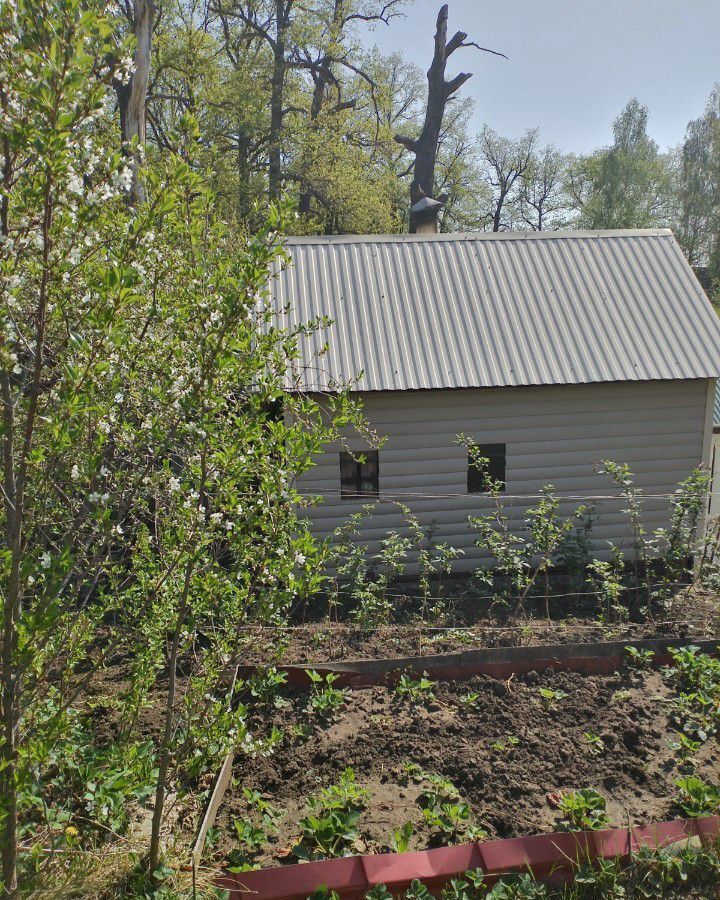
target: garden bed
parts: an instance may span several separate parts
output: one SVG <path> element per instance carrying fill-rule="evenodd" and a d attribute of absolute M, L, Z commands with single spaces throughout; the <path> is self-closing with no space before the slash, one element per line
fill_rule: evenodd
<path fill-rule="evenodd" d="M 470 647 L 508 647 L 535 644 L 594 643 L 609 641 L 672 638 L 692 640 L 720 638 L 720 614 L 716 596 L 707 596 L 692 588 L 675 598 L 670 621 L 601 624 L 595 615 L 571 615 L 573 603 L 563 602 L 564 618 L 551 621 L 538 617 L 515 622 L 500 614 L 488 615 L 487 605 L 466 601 L 462 606 L 450 607 L 440 622 L 423 622 L 414 617 L 394 623 L 362 628 L 345 619 L 304 622 L 294 621 L 283 627 L 248 626 L 243 633 L 243 663 L 261 665 L 278 661 L 289 664 L 418 655 L 427 655 L 464 650 Z"/>
<path fill-rule="evenodd" d="M 256 714 L 256 729 L 264 731 L 274 726 L 284 733 L 272 756 L 265 758 L 236 757 L 231 785 L 220 810 L 209 846 L 216 861 L 247 862 L 264 866 L 293 862 L 312 849 L 312 840 L 299 844 L 303 831 L 302 819 L 313 812 L 307 803 L 324 788 L 341 785 L 345 770 L 345 794 L 362 794 L 353 809 L 358 813 L 351 837 L 335 848 L 345 852 L 368 853 L 399 849 L 417 850 L 460 841 L 478 833 L 500 839 L 553 831 L 561 818 L 562 793 L 591 787 L 607 799 L 607 822 L 615 827 L 659 821 L 678 813 L 676 780 L 688 772 L 671 743 L 678 740 L 673 702 L 678 692 L 659 671 L 625 671 L 593 677 L 571 672 L 533 672 L 501 681 L 482 675 L 461 683 L 405 684 L 405 694 L 386 684 L 344 694 L 333 717 L 312 709 L 312 692 L 285 691 Z M 718 783 L 720 756 L 717 741 L 710 737 L 693 755 L 693 770 L 704 781 Z M 458 808 L 438 824 L 426 811 L 433 793 Z M 254 842 L 245 840 L 248 822 L 258 829 Z M 264 800 L 271 804 L 271 815 L 262 812 Z"/>

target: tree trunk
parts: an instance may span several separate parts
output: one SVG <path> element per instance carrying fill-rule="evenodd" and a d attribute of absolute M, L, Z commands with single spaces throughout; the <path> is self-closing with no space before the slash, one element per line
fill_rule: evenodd
<path fill-rule="evenodd" d="M 286 58 L 286 34 L 289 23 L 292 0 L 275 0 L 276 36 L 273 45 L 273 63 L 271 85 L 268 186 L 268 193 L 271 201 L 279 200 L 282 184 L 282 169 L 281 138 L 282 132 L 285 77 L 287 65 Z"/>
<path fill-rule="evenodd" d="M 132 172 L 132 179 L 129 199 L 132 206 L 139 205 L 145 198 L 144 186 L 140 177 L 141 149 L 146 139 L 146 103 L 151 61 L 152 41 L 152 34 L 156 11 L 155 0 L 134 0 L 134 15 L 133 28 L 136 40 L 136 48 L 134 56 L 134 71 L 128 83 L 124 84 L 116 83 L 115 88 L 118 99 L 122 140 L 125 144 L 137 139 L 137 146 L 130 153 Z"/>
<path fill-rule="evenodd" d="M 415 155 L 414 172 L 410 188 L 410 202 L 412 206 L 424 197 L 433 197 L 435 187 L 434 181 L 438 145 L 445 109 L 449 98 L 471 77 L 471 73 L 461 73 L 449 81 L 445 80 L 445 71 L 448 57 L 457 49 L 463 45 L 467 35 L 463 32 L 458 32 L 447 42 L 447 30 L 448 8 L 446 3 L 441 8 L 437 17 L 434 54 L 431 65 L 427 73 L 428 93 L 425 117 L 422 131 L 416 141 L 396 134 L 395 140 L 409 148 Z M 410 233 L 416 232 L 417 223 L 411 212 L 410 221 Z"/>

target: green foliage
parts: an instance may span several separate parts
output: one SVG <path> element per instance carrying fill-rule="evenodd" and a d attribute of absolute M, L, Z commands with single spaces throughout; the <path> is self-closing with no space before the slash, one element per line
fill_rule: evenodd
<path fill-rule="evenodd" d="M 568 693 L 560 689 L 552 689 L 539 686 L 538 691 L 544 705 L 548 709 L 555 709 L 557 702 L 567 698 Z"/>
<path fill-rule="evenodd" d="M 322 719 L 333 719 L 345 703 L 347 698 L 347 690 L 333 687 L 333 683 L 341 676 L 333 673 L 327 673 L 324 677 L 313 670 L 304 670 L 312 682 L 312 691 L 307 710 Z"/>
<path fill-rule="evenodd" d="M 684 647 L 670 650 L 674 666 L 663 669 L 663 674 L 678 691 L 678 695 L 674 701 L 673 719 L 681 732 L 689 739 L 703 743 L 720 729 L 720 660 L 708 654 L 701 653 L 698 647 L 691 645 Z"/>
<path fill-rule="evenodd" d="M 293 849 L 294 854 L 300 859 L 319 859 L 340 856 L 358 840 L 357 824 L 361 810 L 366 804 L 369 796 L 367 790 L 356 784 L 353 769 L 347 768 L 341 775 L 338 783 L 325 788 L 317 795 L 309 798 L 308 805 L 312 812 L 299 821 L 303 836 Z"/>
<path fill-rule="evenodd" d="M 399 829 L 394 830 L 390 842 L 390 848 L 393 852 L 402 853 L 407 851 L 414 832 L 414 828 L 412 822 L 408 821 L 403 824 Z"/>
<path fill-rule="evenodd" d="M 602 795 L 593 789 L 581 789 L 563 793 L 560 798 L 558 808 L 562 817 L 558 822 L 559 829 L 566 831 L 595 830 L 609 827 L 609 821 L 606 811 L 606 800 Z"/>
<path fill-rule="evenodd" d="M 685 816 L 698 817 L 717 814 L 720 809 L 720 786 L 709 784 L 695 776 L 687 776 L 676 781 L 679 794 L 675 802 L 677 807 Z"/>
<path fill-rule="evenodd" d="M 146 773 L 155 771 L 158 809 L 169 789 L 182 792 L 235 748 L 254 754 L 270 753 L 280 733 L 251 734 L 233 671 L 239 629 L 250 623 L 279 623 L 297 595 L 320 588 L 319 553 L 301 514 L 305 501 L 292 486 L 318 449 L 360 418 L 346 395 L 322 403 L 284 393 L 286 370 L 301 337 L 319 326 L 312 322 L 290 333 L 278 326 L 267 298 L 270 269 L 283 258 L 278 239 L 287 216 L 284 207 L 261 214 L 255 232 L 239 234 L 217 219 L 217 200 L 203 179 L 198 120 L 179 116 L 167 138 L 178 151 L 152 155 L 139 174 L 147 200 L 129 207 L 126 193 L 132 174 L 118 142 L 108 95 L 128 77 L 130 50 L 107 3 L 73 1 L 0 5 L 0 80 L 14 114 L 2 118 L 4 172 L 13 173 L 3 197 L 0 250 L 0 384 L 3 400 L 2 453 L 16 493 L 3 504 L 0 517 L 5 535 L 23 535 L 0 550 L 0 590 L 8 603 L 2 637 L 7 659 L 2 688 L 15 747 L 0 744 L 4 825 L 15 833 L 10 797 L 18 790 L 21 820 L 58 841 L 65 841 L 53 824 L 66 800 L 52 795 L 56 742 L 66 717 L 82 705 L 88 684 L 110 660 L 128 659 L 128 692 L 96 701 L 110 721 L 113 745 L 86 722 L 87 752 L 69 757 L 78 764 L 74 779 L 87 782 L 89 822 L 77 826 L 87 840 L 102 826 L 121 831 L 126 815 L 118 796 L 133 804 L 147 801 Z M 140 724 L 145 709 L 164 701 L 165 720 L 151 752 Z M 45 705 L 51 683 L 61 700 L 52 711 Z M 122 762 L 144 774 L 138 783 Z M 175 691 L 181 665 L 183 693 Z M 107 777 L 91 774 L 103 764 Z"/>
<path fill-rule="evenodd" d="M 658 225 L 663 215 L 663 202 L 669 195 L 669 173 L 664 161 L 659 155 L 657 146 L 647 135 L 648 110 L 633 97 L 624 108 L 613 124 L 614 140 L 611 146 L 579 161 L 572 174 L 575 196 L 581 200 L 580 226 L 593 229 L 642 228 Z"/>
<path fill-rule="evenodd" d="M 402 699 L 406 699 L 416 705 L 422 705 L 431 702 L 435 699 L 434 688 L 434 683 L 428 676 L 425 671 L 418 679 L 414 679 L 409 675 L 405 673 L 401 674 L 395 689 L 396 695 Z"/>
<path fill-rule="evenodd" d="M 505 756 L 511 755 L 520 744 L 520 739 L 514 735 L 508 735 L 505 737 L 495 741 L 491 744 L 491 749 Z"/>
<path fill-rule="evenodd" d="M 441 776 L 423 773 L 423 782 L 427 785 L 419 795 L 418 802 L 422 809 L 424 822 L 431 830 L 435 836 L 444 842 L 461 839 L 473 840 L 482 838 L 487 833 L 482 829 L 472 825 L 469 805 L 461 799 L 461 793 L 450 780 Z"/>
<path fill-rule="evenodd" d="M 655 656 L 655 652 L 651 650 L 643 650 L 634 646 L 629 645 L 624 647 L 624 652 L 628 660 L 628 665 L 638 670 L 644 670 L 650 667 Z"/>
<path fill-rule="evenodd" d="M 605 752 L 606 746 L 604 741 L 596 734 L 589 732 L 584 732 L 583 735 L 588 745 L 589 752 L 593 755 L 601 755 Z"/>

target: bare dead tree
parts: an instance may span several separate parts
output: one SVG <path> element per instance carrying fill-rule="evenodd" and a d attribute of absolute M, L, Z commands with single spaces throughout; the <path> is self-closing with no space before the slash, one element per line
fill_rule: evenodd
<path fill-rule="evenodd" d="M 471 47 L 507 58 L 504 54 L 479 46 L 476 42 L 468 41 L 466 32 L 458 31 L 447 41 L 448 4 L 443 4 L 437 17 L 433 60 L 427 73 L 428 93 L 424 124 L 420 135 L 415 139 L 402 134 L 395 135 L 395 140 L 414 154 L 413 177 L 410 186 L 410 198 L 411 206 L 425 197 L 432 197 L 435 189 L 435 169 L 440 133 L 447 103 L 466 81 L 472 77 L 472 73 L 462 72 L 446 81 L 445 72 L 448 58 L 457 50 L 464 47 Z M 416 231 L 416 223 L 411 213 L 410 222 L 410 233 Z"/>
<path fill-rule="evenodd" d="M 144 200 L 144 189 L 139 174 L 141 148 L 146 139 L 146 105 L 151 62 L 153 28 L 158 8 L 153 0 L 124 0 L 122 7 L 135 36 L 136 46 L 134 57 L 134 70 L 128 82 L 124 83 L 116 81 L 114 85 L 118 100 L 122 140 L 126 146 L 136 139 L 137 145 L 131 152 L 132 180 L 129 199 L 132 205 L 136 205 Z"/>

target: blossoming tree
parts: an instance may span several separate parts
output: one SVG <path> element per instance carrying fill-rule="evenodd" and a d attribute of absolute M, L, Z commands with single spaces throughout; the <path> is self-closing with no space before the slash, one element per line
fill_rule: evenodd
<path fill-rule="evenodd" d="M 267 753 L 273 741 L 255 739 L 233 694 L 243 628 L 250 623 L 280 621 L 293 597 L 318 585 L 317 549 L 297 512 L 304 502 L 292 485 L 315 451 L 360 415 L 345 395 L 318 401 L 284 389 L 288 362 L 295 354 L 298 336 L 276 328 L 269 296 L 272 267 L 280 260 L 281 213 L 272 209 L 260 234 L 234 235 L 214 217 L 214 203 L 193 163 L 194 125 L 187 119 L 178 140 L 184 155 L 154 159 L 143 171 L 145 202 L 133 207 L 125 201 L 131 174 L 119 143 L 108 98 L 113 83 L 128 77 L 131 48 L 119 45 L 110 5 L 94 0 L 55 0 L 17 4 L 0 1 L 0 277 L 0 377 L 2 480 L 0 590 L 3 605 L 0 758 L 0 807 L 4 890 L 12 897 L 18 893 L 18 836 L 25 836 L 19 864 L 39 878 L 51 857 L 33 851 L 74 837 L 88 843 L 121 827 L 122 816 L 109 801 L 84 800 L 82 829 L 71 801 L 49 802 L 42 780 L 51 765 L 60 785 L 63 767 L 73 754 L 101 754 L 100 779 L 108 766 L 108 748 L 57 753 L 58 742 L 82 726 L 88 742 L 95 740 L 82 712 L 85 689 L 110 659 L 128 659 L 128 689 L 115 703 L 116 741 L 125 760 L 142 759 L 153 805 L 149 865 L 153 871 L 159 859 L 167 790 L 199 775 L 232 747 Z M 142 709 L 151 703 L 162 708 L 162 726 L 146 754 L 137 723 Z"/>

